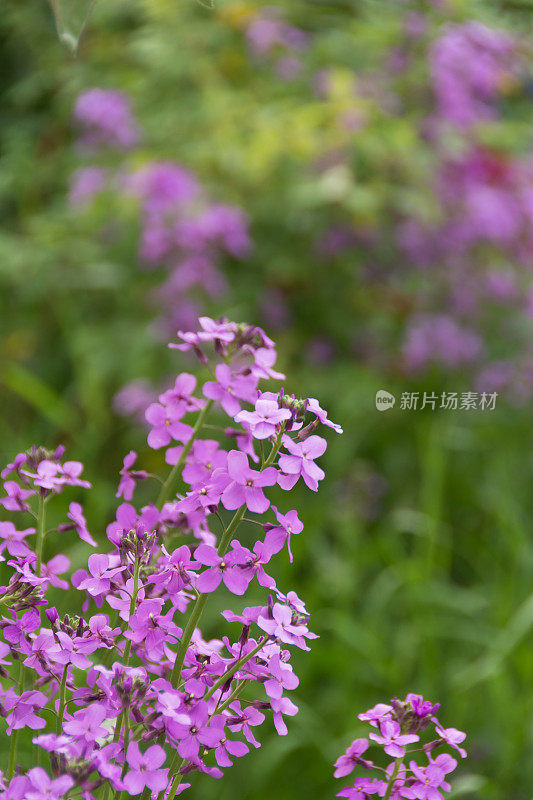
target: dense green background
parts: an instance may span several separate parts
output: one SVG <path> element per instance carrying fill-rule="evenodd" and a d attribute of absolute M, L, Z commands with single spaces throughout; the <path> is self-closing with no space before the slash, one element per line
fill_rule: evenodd
<path fill-rule="evenodd" d="M 287 2 L 291 20 L 318 37 L 310 57 L 312 70 L 335 64 L 339 75 L 338 98 L 319 103 L 302 81 L 283 85 L 268 66 L 252 62 L 243 43 L 242 20 L 255 6 L 227 0 L 210 9 L 187 0 L 99 0 L 76 59 L 58 41 L 46 3 L 5 0 L 0 21 L 0 203 L 3 225 L 0 235 L 0 459 L 3 463 L 33 442 L 67 444 L 70 457 L 82 459 L 95 488 L 84 502 L 93 533 L 100 537 L 114 512 L 113 491 L 124 452 L 134 446 L 149 469 L 160 468 L 159 456 L 148 451 L 143 430 L 113 414 L 110 400 L 125 382 L 138 377 L 160 380 L 184 365 L 148 332 L 156 311 L 144 302 L 147 287 L 159 280 L 137 268 L 135 215 L 116 200 L 75 218 L 65 203 L 70 173 L 81 162 L 73 147 L 70 113 L 78 91 L 89 86 L 105 86 L 128 91 L 145 131 L 145 147 L 131 159 L 174 158 L 195 170 L 213 197 L 247 207 L 256 249 L 246 261 L 225 264 L 232 294 L 209 310 L 238 319 L 257 320 L 262 289 L 273 286 L 286 297 L 294 320 L 288 329 L 275 333 L 289 389 L 319 398 L 345 430 L 343 438 L 332 434 L 324 463 L 328 476 L 318 496 L 300 489 L 295 498 L 307 530 L 294 544 L 295 566 L 279 564 L 279 586 L 298 590 L 312 612 L 313 629 L 321 635 L 310 654 L 297 655 L 299 713 L 284 739 L 268 734 L 261 751 L 235 765 L 221 783 L 204 779 L 190 796 L 205 798 L 329 798 L 338 790 L 331 776 L 331 763 L 361 729 L 356 714 L 378 701 L 414 690 L 442 703 L 442 721 L 468 731 L 470 757 L 456 782 L 454 795 L 502 800 L 529 800 L 533 778 L 532 542 L 531 537 L 533 458 L 530 409 L 502 396 L 494 413 L 375 411 L 375 390 L 471 390 L 469 372 L 446 376 L 432 372 L 416 383 L 398 375 L 386 355 L 373 367 L 364 366 L 350 347 L 360 318 L 370 319 L 393 342 L 399 318 L 383 288 L 361 289 L 358 268 L 377 254 L 385 264 L 398 258 L 388 239 L 389 224 L 400 207 L 418 210 L 430 201 L 424 186 L 432 161 L 412 126 L 426 111 L 424 92 L 412 95 L 408 113 L 388 122 L 370 107 L 373 124 L 355 136 L 333 124 L 346 102 L 346 71 L 378 65 L 398 37 L 405 4 L 393 2 Z M 326 270 L 310 246 L 317 233 L 338 220 L 379 231 L 380 246 L 366 252 L 364 236 L 355 256 Z M 446 3 L 448 16 L 459 21 L 474 18 L 525 32 L 532 23 L 529 3 L 465 2 Z M 348 149 L 358 165 L 358 180 L 328 184 L 311 166 L 327 152 Z M 519 149 L 529 140 L 533 111 L 520 103 L 513 121 L 495 133 Z M 310 362 L 307 347 L 318 334 L 335 342 L 335 356 L 318 365 Z M 429 3 L 414 3 L 438 29 L 445 16 Z M 425 82 L 428 67 L 422 55 L 410 81 Z M 102 236 L 103 221 L 116 217 L 117 236 Z"/>

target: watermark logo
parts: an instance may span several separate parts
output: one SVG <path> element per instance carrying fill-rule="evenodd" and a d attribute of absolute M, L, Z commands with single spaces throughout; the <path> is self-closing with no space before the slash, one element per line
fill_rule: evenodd
<path fill-rule="evenodd" d="M 449 411 L 475 411 L 488 412 L 495 411 L 498 392 L 491 393 L 467 391 L 461 392 L 437 391 L 421 391 L 409 392 L 403 391 L 400 396 L 398 407 L 400 411 L 420 411 L 427 409 L 434 411 L 438 409 Z M 396 400 L 395 396 L 386 390 L 378 390 L 375 396 L 376 410 L 385 411 L 394 407 Z"/>
<path fill-rule="evenodd" d="M 378 390 L 375 397 L 375 402 L 376 408 L 380 411 L 385 411 L 391 409 L 395 405 L 396 399 L 392 394 L 384 390 Z"/>

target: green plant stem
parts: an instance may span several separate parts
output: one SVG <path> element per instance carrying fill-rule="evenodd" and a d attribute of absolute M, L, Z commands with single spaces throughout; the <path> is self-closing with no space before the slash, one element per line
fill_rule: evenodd
<path fill-rule="evenodd" d="M 170 679 L 171 684 L 176 686 L 179 681 L 187 649 L 195 629 L 204 611 L 208 598 L 208 594 L 198 595 L 192 610 L 177 651 L 176 658 Z M 241 521 L 246 509 L 246 505 L 242 505 L 236 512 L 229 525 L 225 530 L 218 548 L 219 555 L 223 556 L 228 548 L 231 538 Z"/>
<path fill-rule="evenodd" d="M 234 663 L 215 683 L 203 698 L 206 701 L 211 698 L 215 691 L 226 682 L 230 678 L 260 650 L 264 647 L 269 637 L 265 637 L 261 641 L 254 649 Z"/>
<path fill-rule="evenodd" d="M 394 786 L 394 783 L 396 779 L 403 761 L 403 757 L 396 760 L 395 766 L 390 778 L 383 800 L 389 800 Z"/>
<path fill-rule="evenodd" d="M 243 680 L 238 683 L 236 687 L 228 698 L 220 705 L 216 707 L 215 713 L 219 714 L 228 708 L 231 704 L 241 693 L 245 687 L 247 681 Z"/>
<path fill-rule="evenodd" d="M 68 674 L 68 664 L 65 664 L 62 675 L 59 694 L 59 708 L 58 715 L 56 719 L 56 735 L 60 735 L 62 728 L 62 724 L 66 702 L 66 686 Z"/>
<path fill-rule="evenodd" d="M 134 586 L 130 601 L 129 616 L 130 620 L 135 611 L 136 605 L 136 600 L 139 588 L 139 577 L 140 565 L 138 556 L 136 555 L 134 569 Z M 127 666 L 129 662 L 131 650 L 131 639 L 128 639 L 125 648 L 123 657 L 124 665 Z"/>
<path fill-rule="evenodd" d="M 193 428 L 193 432 L 190 438 L 184 445 L 177 463 L 174 465 L 162 487 L 156 503 L 156 506 L 160 511 L 169 496 L 173 485 L 180 474 L 186 459 L 191 449 L 193 443 L 201 429 L 207 415 L 213 404 L 213 400 L 207 400 L 204 406 L 200 412 Z"/>
<path fill-rule="evenodd" d="M 37 576 L 41 578 L 41 569 L 43 549 L 45 534 L 45 525 L 46 517 L 45 498 L 39 493 L 38 521 L 37 536 L 36 551 L 37 555 L 36 572 Z"/>
<path fill-rule="evenodd" d="M 176 753 L 173 760 L 169 770 L 170 775 L 177 767 L 177 773 L 174 779 L 169 793 L 166 798 L 166 800 L 174 800 L 178 789 L 181 782 L 181 775 L 180 771 L 186 763 L 186 759 L 183 759 L 178 767 L 179 754 Z M 164 791 L 163 794 L 164 797 Z"/>
<path fill-rule="evenodd" d="M 19 730 L 12 730 L 10 746 L 10 754 L 8 772 L 8 783 L 13 776 L 16 764 L 16 758 L 18 738 Z M 24 689 L 24 685 L 25 667 L 21 662 L 20 667 L 18 688 L 21 695 Z"/>

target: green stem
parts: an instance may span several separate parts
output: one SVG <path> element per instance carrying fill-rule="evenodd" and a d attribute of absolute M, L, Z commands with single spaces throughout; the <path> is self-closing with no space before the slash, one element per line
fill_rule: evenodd
<path fill-rule="evenodd" d="M 244 505 L 238 509 L 224 532 L 218 547 L 218 555 L 223 556 L 227 551 L 233 534 L 242 520 L 247 507 Z"/>
<path fill-rule="evenodd" d="M 178 768 L 177 764 L 179 757 L 177 752 L 170 767 L 169 771 L 170 775 L 177 766 L 177 773 L 174 779 L 169 793 L 166 798 L 166 800 L 174 800 L 181 781 L 182 776 L 180 772 L 186 762 L 184 758 Z M 163 794 L 164 797 L 164 791 Z"/>
<path fill-rule="evenodd" d="M 208 597 L 207 593 L 198 596 L 193 607 L 192 611 L 181 639 L 173 669 L 170 678 L 170 682 L 174 687 L 178 684 L 186 653 L 195 629 L 204 611 Z M 223 556 L 227 550 L 232 536 L 242 519 L 247 506 L 243 505 L 236 512 L 228 526 L 225 530 L 218 548 L 219 555 Z"/>
<path fill-rule="evenodd" d="M 285 429 L 285 422 L 283 422 L 267 459 L 262 463 L 260 472 L 270 466 L 271 466 L 281 446 L 281 442 Z"/>
<path fill-rule="evenodd" d="M 60 734 L 62 729 L 62 725 L 66 702 L 66 687 L 68 672 L 68 664 L 66 664 L 63 669 L 62 677 L 60 687 L 59 697 L 60 699 L 58 715 L 56 719 L 56 735 Z"/>
<path fill-rule="evenodd" d="M 18 737 L 19 732 L 18 729 L 12 731 L 11 735 L 9 764 L 8 771 L 8 783 L 13 776 L 15 768 Z M 20 665 L 18 689 L 20 694 L 23 694 L 24 686 L 25 666 L 21 663 Z"/>
<path fill-rule="evenodd" d="M 162 487 L 156 505 L 160 511 L 169 496 L 171 489 L 182 469 L 186 459 L 209 411 L 213 404 L 213 400 L 207 400 L 199 414 L 193 429 L 193 432 L 190 438 L 184 445 L 177 463 L 174 465 Z"/>
<path fill-rule="evenodd" d="M 225 683 L 230 678 L 260 650 L 265 646 L 268 637 L 264 637 L 258 645 L 247 654 L 234 663 L 215 683 L 203 698 L 205 701 L 209 700 L 216 690 Z"/>
<path fill-rule="evenodd" d="M 236 687 L 228 698 L 220 705 L 216 708 L 215 713 L 219 714 L 228 708 L 231 704 L 241 693 L 245 687 L 246 681 L 243 680 L 238 683 Z"/>
<path fill-rule="evenodd" d="M 41 570 L 43 547 L 45 535 L 45 522 L 46 518 L 45 499 L 40 493 L 39 496 L 38 519 L 37 541 L 36 548 L 37 557 L 36 570 L 37 577 L 41 577 Z"/>
<path fill-rule="evenodd" d="M 138 594 L 139 582 L 139 570 L 140 566 L 138 557 L 136 556 L 135 560 L 134 575 L 134 586 L 130 601 L 129 616 L 131 618 L 135 611 L 137 594 Z M 121 711 L 117 718 L 113 740 L 115 743 L 119 741 L 123 721 L 125 716 L 123 711 Z M 131 640 L 128 638 L 125 648 L 123 658 L 124 664 L 127 666 L 129 662 L 131 650 Z M 129 724 L 128 719 L 126 714 L 125 726 Z"/>
<path fill-rule="evenodd" d="M 195 629 L 207 603 L 208 595 L 204 594 L 198 596 L 193 608 L 180 642 L 170 679 L 171 685 L 176 686 L 179 681 L 187 649 Z"/>
<path fill-rule="evenodd" d="M 129 616 L 130 620 L 135 611 L 136 607 L 136 600 L 139 588 L 139 575 L 140 565 L 138 556 L 136 555 L 135 559 L 134 574 L 134 586 L 130 601 Z M 128 639 L 125 648 L 123 658 L 125 667 L 129 663 L 131 648 L 131 639 Z"/>
<path fill-rule="evenodd" d="M 395 766 L 388 784 L 386 792 L 382 800 L 389 800 L 394 786 L 394 783 L 396 779 L 403 761 L 403 758 L 397 758 L 396 761 Z"/>

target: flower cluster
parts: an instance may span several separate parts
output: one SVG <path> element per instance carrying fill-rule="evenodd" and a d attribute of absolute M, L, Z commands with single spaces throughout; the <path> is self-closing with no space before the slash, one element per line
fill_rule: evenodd
<path fill-rule="evenodd" d="M 335 778 L 345 778 L 358 766 L 372 777 L 357 777 L 352 785 L 341 790 L 337 795 L 352 800 L 365 800 L 375 795 L 390 800 L 443 800 L 442 792 L 448 792 L 452 789 L 446 777 L 457 767 L 457 760 L 448 753 L 438 752 L 445 745 L 457 752 L 463 759 L 467 753 L 461 746 L 466 734 L 454 728 L 444 728 L 435 715 L 439 708 L 439 704 L 433 704 L 419 695 L 409 693 L 404 700 L 392 699 L 390 704 L 380 703 L 358 716 L 360 720 L 367 722 L 375 729 L 368 737 L 355 739 L 335 764 Z M 366 757 L 366 752 L 372 742 L 382 747 L 384 752 L 392 761 L 385 767 L 377 765 Z M 421 734 L 430 728 L 434 734 L 434 738 L 421 745 Z M 414 749 L 407 746 L 417 744 Z M 420 764 L 420 756 L 425 760 Z"/>
<path fill-rule="evenodd" d="M 301 54 L 309 45 L 309 35 L 303 30 L 288 23 L 282 18 L 278 8 L 272 7 L 267 7 L 259 14 L 253 15 L 246 27 L 246 37 L 249 48 L 254 57 L 262 61 L 267 60 L 273 63 L 274 69 L 281 79 L 291 81 L 298 77 L 302 68 Z"/>
<path fill-rule="evenodd" d="M 141 264 L 147 269 L 163 268 L 168 276 L 151 296 L 161 313 L 159 325 L 165 336 L 177 327 L 193 325 L 201 310 L 200 299 L 204 297 L 220 297 L 227 292 L 227 283 L 218 265 L 224 255 L 242 260 L 251 250 L 247 218 L 243 210 L 235 206 L 214 202 L 208 196 L 194 174 L 179 164 L 168 161 L 151 161 L 135 171 L 129 167 L 115 170 L 92 163 L 75 171 L 71 180 L 70 203 L 77 212 L 85 211 L 97 196 L 106 190 L 135 203 L 139 209 L 140 233 L 138 251 Z M 82 92 L 76 101 L 74 119 L 81 130 L 80 143 L 92 145 L 90 153 L 93 160 L 98 147 L 105 145 L 121 150 L 139 144 L 138 126 L 131 113 L 127 97 L 119 92 L 95 88 Z"/>
<path fill-rule="evenodd" d="M 155 478 L 137 467 L 135 451 L 125 456 L 117 493 L 123 500 L 107 530 L 106 547 L 91 537 L 81 504 L 70 501 L 66 522 L 51 531 L 46 527 L 49 504 L 66 488 L 87 489 L 80 462 L 64 461 L 63 447 L 53 452 L 36 447 L 17 456 L 1 473 L 6 494 L 1 503 L 23 523 L 0 522 L 1 559 L 11 571 L 9 583 L 1 588 L 0 713 L 7 725 L 9 758 L 0 785 L 1 800 L 58 800 L 79 792 L 84 799 L 139 796 L 171 800 L 190 786 L 196 771 L 218 779 L 234 759 L 261 745 L 255 734 L 270 712 L 278 734 L 287 734 L 286 718 L 299 710 L 288 694 L 300 683 L 291 664 L 291 648 L 310 649 L 309 613 L 295 591 L 282 592 L 272 574 L 272 559 L 286 547 L 292 561 L 291 538 L 304 529 L 296 511 L 272 505 L 271 493 L 277 485 L 281 497 L 301 479 L 315 492 L 325 473 L 314 461 L 325 452 L 326 442 L 317 432 L 325 426 L 341 432 L 314 398 L 298 399 L 282 390 L 264 392 L 260 383 L 285 377 L 275 370 L 276 346 L 259 327 L 201 318 L 199 331 L 179 333 L 178 350 L 194 352 L 210 377 L 201 387 L 193 374 L 185 373 L 146 410 L 150 448 L 163 449 L 170 468 L 156 501 L 137 507 L 132 502 L 139 482 Z M 262 603 L 223 611 L 220 623 L 230 632 L 214 638 L 204 638 L 199 623 L 212 593 L 220 588 L 241 598 L 252 583 L 265 594 Z M 48 559 L 49 541 L 56 534 L 76 534 L 95 550 L 69 580 L 58 577 L 69 571 L 69 561 L 63 554 Z M 63 616 L 50 601 L 48 587 L 68 590 L 69 613 Z M 39 755 L 29 769 L 18 748 L 20 736 L 30 736 Z M 222 416 L 221 426 L 206 422 L 209 414 Z M 45 755 L 49 771 L 39 765 Z"/>

